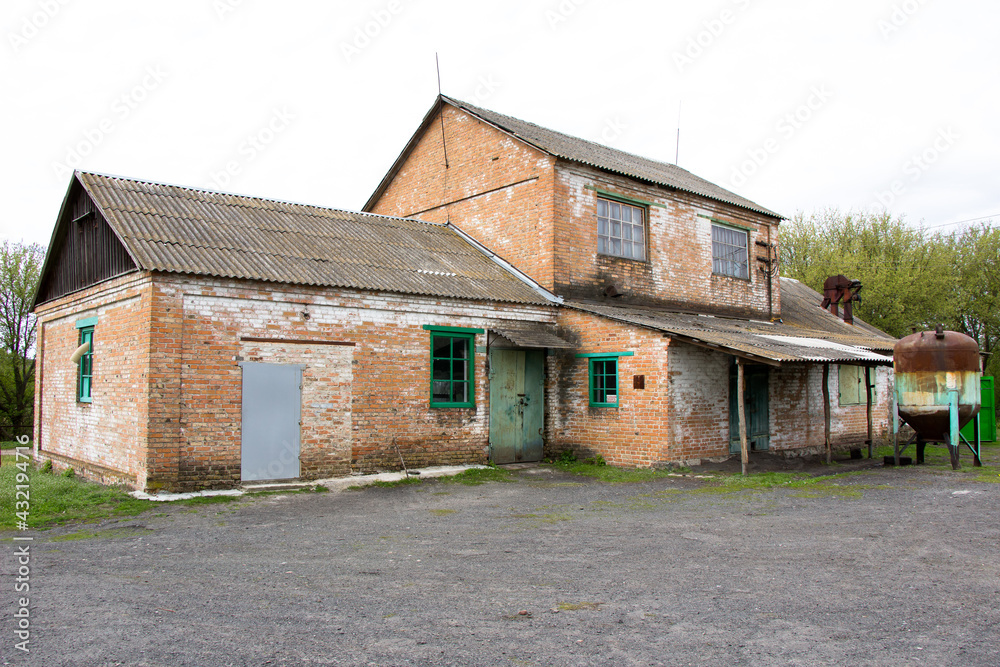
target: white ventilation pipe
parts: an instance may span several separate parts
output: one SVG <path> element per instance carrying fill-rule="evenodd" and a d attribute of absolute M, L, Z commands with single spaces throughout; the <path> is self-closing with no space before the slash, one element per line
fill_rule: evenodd
<path fill-rule="evenodd" d="M 78 347 L 71 357 L 70 359 L 73 364 L 78 364 L 83 355 L 89 352 L 90 348 L 90 343 L 86 342 Z"/>

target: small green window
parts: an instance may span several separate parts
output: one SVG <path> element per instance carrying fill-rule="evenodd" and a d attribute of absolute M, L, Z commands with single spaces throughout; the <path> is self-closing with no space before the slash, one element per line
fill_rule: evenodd
<path fill-rule="evenodd" d="M 618 356 L 615 357 L 594 357 L 589 359 L 589 367 L 590 405 L 597 407 L 619 407 Z"/>
<path fill-rule="evenodd" d="M 473 359 L 474 345 L 474 334 L 431 332 L 431 407 L 474 407 Z"/>
<path fill-rule="evenodd" d="M 87 345 L 87 348 L 80 358 L 78 364 L 78 375 L 77 398 L 79 402 L 91 402 L 93 375 L 93 348 L 94 326 L 87 326 L 79 329 L 79 346 Z"/>

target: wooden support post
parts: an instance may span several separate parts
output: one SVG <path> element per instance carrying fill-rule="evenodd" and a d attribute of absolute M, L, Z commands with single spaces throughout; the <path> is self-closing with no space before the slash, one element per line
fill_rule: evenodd
<path fill-rule="evenodd" d="M 748 450 L 744 392 L 745 379 L 744 370 L 744 364 L 742 358 L 736 357 L 737 371 L 737 389 L 738 417 L 741 448 L 742 475 L 748 475 Z"/>
<path fill-rule="evenodd" d="M 873 456 L 873 409 L 872 398 L 871 367 L 865 366 L 865 378 L 867 405 L 867 427 L 868 449 L 868 457 L 870 460 Z"/>
<path fill-rule="evenodd" d="M 824 363 L 823 368 L 822 389 L 824 413 L 824 426 L 826 457 L 826 461 L 828 464 L 832 463 L 832 449 L 830 433 L 831 431 L 831 414 L 829 384 L 829 363 Z"/>

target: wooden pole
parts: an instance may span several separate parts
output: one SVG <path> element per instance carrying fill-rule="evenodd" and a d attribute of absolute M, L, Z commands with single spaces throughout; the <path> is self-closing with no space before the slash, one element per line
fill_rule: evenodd
<path fill-rule="evenodd" d="M 824 412 L 826 460 L 828 464 L 832 463 L 832 450 L 830 434 L 831 428 L 830 400 L 829 389 L 829 363 L 823 364 L 822 392 L 823 396 Z"/>
<path fill-rule="evenodd" d="M 748 450 L 747 435 L 744 392 L 745 379 L 744 370 L 744 364 L 741 358 L 737 357 L 736 360 L 738 372 L 737 375 L 738 386 L 737 391 L 738 413 L 739 428 L 741 447 L 741 453 L 742 473 L 745 477 L 748 473 Z"/>
<path fill-rule="evenodd" d="M 868 459 L 873 458 L 873 413 L 871 377 L 871 367 L 865 366 L 865 382 L 866 390 L 867 414 Z"/>

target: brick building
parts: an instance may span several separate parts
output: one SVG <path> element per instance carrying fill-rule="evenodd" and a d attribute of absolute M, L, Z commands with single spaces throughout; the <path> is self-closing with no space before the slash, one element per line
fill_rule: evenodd
<path fill-rule="evenodd" d="M 856 444 L 867 438 L 869 415 L 877 432 L 887 429 L 892 339 L 859 321 L 852 325 L 819 307 L 820 294 L 775 274 L 780 216 L 672 165 L 659 164 L 440 96 L 361 214 L 79 172 L 73 177 L 52 236 L 34 306 L 39 319 L 35 439 L 37 455 L 94 477 L 152 490 L 222 487 L 260 479 L 311 479 L 411 465 L 533 460 L 568 448 L 622 465 L 646 466 L 727 456 L 740 447 L 735 388 L 738 367 L 746 374 L 747 432 L 752 450 L 815 451 L 827 441 L 822 380 L 826 371 L 831 395 L 830 438 L 837 445 Z M 875 387 L 871 409 L 863 385 L 867 376 Z"/>

